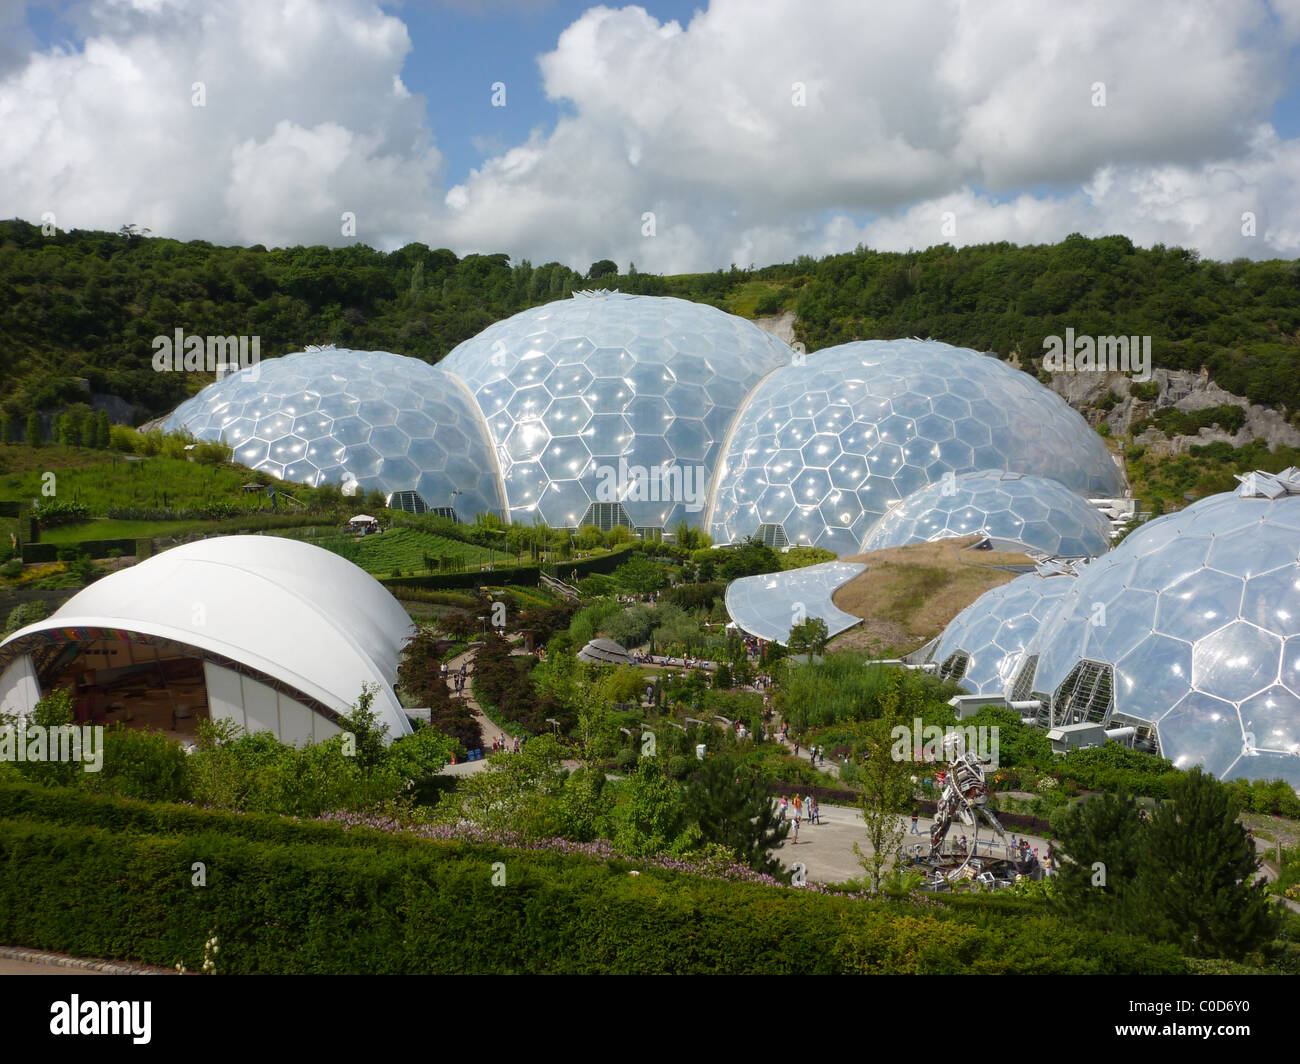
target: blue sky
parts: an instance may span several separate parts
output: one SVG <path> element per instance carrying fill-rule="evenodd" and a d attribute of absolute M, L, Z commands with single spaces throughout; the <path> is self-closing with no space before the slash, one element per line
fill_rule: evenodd
<path fill-rule="evenodd" d="M 562 102 L 546 100 L 536 57 L 553 49 L 562 31 L 593 4 L 556 2 L 524 6 L 507 14 L 488 5 L 483 11 L 471 11 L 454 4 L 403 4 L 389 8 L 406 23 L 414 48 L 403 69 L 403 79 L 412 92 L 423 95 L 440 150 L 446 157 L 450 180 L 462 181 L 484 156 L 475 145 L 476 138 L 493 138 L 503 146 L 525 140 L 532 129 L 539 125 L 549 131 L 562 111 L 573 110 Z M 677 19 L 684 27 L 702 4 L 664 0 L 640 4 L 661 22 Z M 498 81 L 506 83 L 508 107 L 490 107 L 490 86 Z"/>
<path fill-rule="evenodd" d="M 414 49 L 403 70 L 403 78 L 412 91 L 424 95 L 440 148 L 447 157 L 449 177 L 458 182 L 483 159 L 474 143 L 476 137 L 498 137 L 502 143 L 522 142 L 536 124 L 549 129 L 565 105 L 545 98 L 537 65 L 537 55 L 551 50 L 562 31 L 593 4 L 555 1 L 525 6 L 508 14 L 489 4 L 477 12 L 454 4 L 398 4 L 387 8 L 402 17 L 411 35 Z M 1267 116 L 1282 136 L 1300 136 L 1300 48 L 1292 47 L 1282 95 Z M 685 28 L 694 14 L 709 4 L 679 0 L 647 0 L 638 4 L 661 22 L 676 20 Z M 477 107 L 460 105 L 468 86 L 477 88 L 484 103 L 488 100 L 488 85 L 499 80 L 507 83 L 510 105 L 505 108 Z"/>
<path fill-rule="evenodd" d="M 585 266 L 599 257 L 662 272 L 779 261 L 866 246 L 893 249 L 991 241 L 1046 243 L 1076 231 L 1187 246 L 1218 258 L 1300 256 L 1300 0 L 1253 0 L 1191 6 L 1178 0 L 958 4 L 957 0 L 706 0 L 649 0 L 635 8 L 524 0 L 375 3 L 370 0 L 60 0 L 0 3 L 0 215 L 111 229 L 130 219 L 164 234 L 229 243 L 367 243 L 387 249 L 409 241 Z M 199 111 L 184 97 L 203 71 L 212 100 Z M 1088 109 L 1089 85 L 1111 79 L 1106 111 Z M 491 84 L 505 82 L 508 107 L 491 107 Z M 359 219 L 355 236 L 338 226 L 344 213 Z M 1247 213 L 1260 220 L 1255 234 L 1244 233 Z M 793 103 L 793 85 L 806 86 L 805 103 Z M 940 228 L 955 217 L 956 237 Z"/>

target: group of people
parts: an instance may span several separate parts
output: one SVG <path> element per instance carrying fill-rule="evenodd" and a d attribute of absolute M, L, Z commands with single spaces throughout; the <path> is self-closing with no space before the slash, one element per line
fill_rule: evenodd
<path fill-rule="evenodd" d="M 813 765 L 824 764 L 824 746 L 815 745 L 809 747 L 810 760 Z M 789 728 L 788 722 L 783 722 L 780 731 L 780 740 L 784 743 L 790 741 Z M 797 738 L 793 743 L 793 752 L 795 756 L 799 756 L 801 745 Z"/>
<path fill-rule="evenodd" d="M 521 749 L 521 741 L 517 736 L 513 741 L 513 746 L 509 744 L 507 736 L 502 735 L 493 739 L 492 748 L 493 753 L 503 752 L 509 750 L 514 753 L 519 753 Z"/>
<path fill-rule="evenodd" d="M 1039 861 L 1039 851 L 1037 847 L 1032 847 L 1026 838 L 1012 836 L 1011 846 L 1018 860 L 1023 862 L 1032 860 L 1036 865 Z M 1054 863 L 1054 852 L 1050 843 L 1047 854 L 1047 867 L 1050 869 Z"/>
<path fill-rule="evenodd" d="M 450 670 L 447 664 L 443 663 L 440 671 L 444 682 L 451 680 L 456 694 L 461 694 L 464 690 L 468 678 L 467 667 L 464 663 L 460 666 L 459 670 Z"/>
<path fill-rule="evenodd" d="M 799 831 L 802 822 L 806 815 L 810 823 L 820 824 L 820 808 L 817 799 L 810 795 L 802 797 L 796 792 L 792 803 L 788 795 L 782 795 L 779 805 L 779 823 L 785 823 L 788 817 L 792 817 L 793 824 L 792 839 L 792 844 L 797 844 Z"/>

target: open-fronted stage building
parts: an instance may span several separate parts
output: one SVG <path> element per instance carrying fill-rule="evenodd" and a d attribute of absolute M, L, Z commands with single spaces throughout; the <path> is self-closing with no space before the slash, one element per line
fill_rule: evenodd
<path fill-rule="evenodd" d="M 200 719 L 229 720 L 249 731 L 270 731 L 285 742 L 303 744 L 339 734 L 339 716 L 348 713 L 367 686 L 375 690 L 372 708 L 393 739 L 412 730 L 393 690 L 399 655 L 413 628 L 402 606 L 373 577 L 336 554 L 298 541 L 270 536 L 214 537 L 178 547 L 89 585 L 50 617 L 17 631 L 0 645 L 0 713 L 26 716 L 45 693 L 57 688 L 69 691 L 79 723 L 121 724 L 164 731 L 181 740 L 193 737 Z"/>

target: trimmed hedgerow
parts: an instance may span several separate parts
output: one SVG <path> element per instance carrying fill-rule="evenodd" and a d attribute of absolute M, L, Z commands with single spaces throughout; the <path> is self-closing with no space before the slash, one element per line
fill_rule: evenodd
<path fill-rule="evenodd" d="M 717 972 L 827 973 L 836 972 L 1178 972 L 1186 969 L 1175 951 L 1118 935 L 1077 929 L 1042 911 L 933 901 L 879 904 L 779 887 L 717 880 L 621 861 L 464 842 L 449 842 L 264 816 L 226 814 L 16 785 L 0 787 L 0 941 L 73 954 L 200 968 L 204 942 L 215 932 L 220 944 L 217 967 L 222 973 Z M 198 862 L 204 867 L 206 886 L 193 885 Z"/>

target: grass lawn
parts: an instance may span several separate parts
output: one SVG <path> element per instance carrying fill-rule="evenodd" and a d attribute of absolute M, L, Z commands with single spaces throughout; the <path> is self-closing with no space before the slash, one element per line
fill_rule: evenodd
<path fill-rule="evenodd" d="M 781 283 L 755 280 L 738 285 L 726 297 L 727 310 L 731 313 L 747 318 L 756 317 L 756 304 L 766 294 L 779 292 L 783 286 Z"/>
<path fill-rule="evenodd" d="M 394 528 L 382 533 L 358 539 L 342 535 L 323 536 L 304 541 L 336 552 L 376 576 L 392 576 L 397 569 L 406 575 L 430 572 L 425 558 L 435 561 L 432 571 L 437 572 L 437 561 L 442 558 L 459 558 L 469 567 L 494 559 L 498 565 L 511 558 L 499 551 L 491 553 L 486 549 L 438 535 L 407 528 Z"/>
<path fill-rule="evenodd" d="M 102 513 L 110 506 L 125 507 L 188 509 L 221 500 L 256 508 L 257 497 L 243 495 L 242 486 L 251 475 L 247 469 L 234 465 L 212 466 L 158 456 L 131 462 L 113 453 L 51 447 L 35 451 L 39 465 L 23 470 L 6 462 L 8 473 L 0 482 L 0 497 L 25 501 L 42 496 L 45 472 L 54 472 L 56 497 L 86 504 L 93 513 Z M 34 453 L 22 448 L 8 448 L 29 457 Z"/>
<path fill-rule="evenodd" d="M 864 562 L 869 568 L 837 590 L 832 599 L 839 608 L 865 619 L 863 624 L 836 638 L 833 649 L 885 649 L 897 652 L 909 652 L 943 630 L 953 617 L 986 591 L 1011 581 L 1017 574 L 998 566 L 1030 564 L 1028 556 L 1012 552 L 964 550 L 978 537 L 965 537 L 888 549 L 845 559 Z"/>
<path fill-rule="evenodd" d="M 215 522 L 205 521 L 134 521 L 112 520 L 104 518 L 76 524 L 40 530 L 40 543 L 72 543 L 83 541 L 125 538 L 152 538 L 162 536 L 180 535 L 210 529 Z"/>

